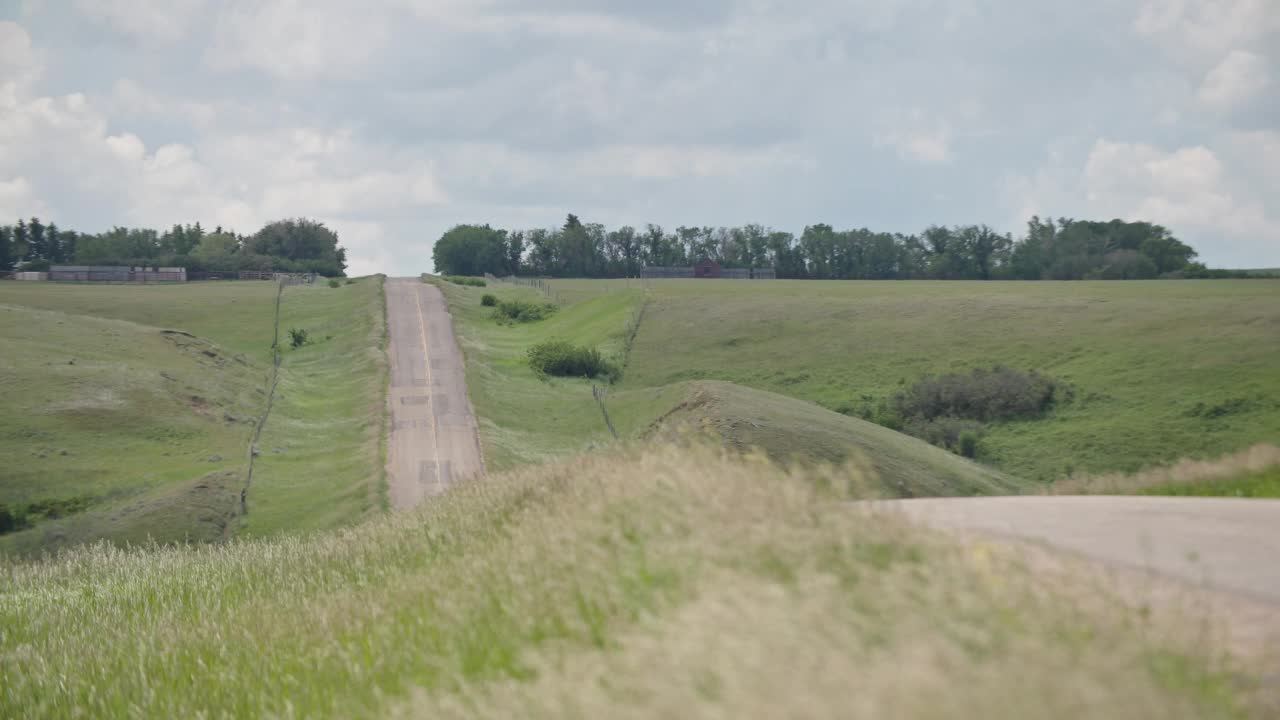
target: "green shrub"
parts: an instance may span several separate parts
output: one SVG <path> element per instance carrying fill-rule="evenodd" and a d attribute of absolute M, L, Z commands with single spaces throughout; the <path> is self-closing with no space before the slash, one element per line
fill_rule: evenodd
<path fill-rule="evenodd" d="M 328 286 L 331 288 L 337 288 L 341 287 L 341 282 L 337 279 L 328 279 Z"/>
<path fill-rule="evenodd" d="M 345 284 L 348 285 L 352 285 L 357 283 L 357 280 L 353 278 L 349 278 L 345 280 Z"/>
<path fill-rule="evenodd" d="M 959 437 L 959 454 L 967 458 L 972 459 L 976 457 L 979 437 L 977 433 L 972 431 L 965 431 Z"/>
<path fill-rule="evenodd" d="M 463 286 L 482 287 L 486 287 L 487 283 L 484 279 L 476 277 L 458 276 L 447 275 L 441 277 L 446 281 Z"/>
<path fill-rule="evenodd" d="M 929 420 L 941 417 L 963 418 L 982 422 L 1037 417 L 1045 413 L 1066 390 L 1059 382 L 1034 371 L 1021 371 L 1002 366 L 995 366 L 989 369 L 978 368 L 969 372 L 924 377 L 908 388 L 895 394 L 890 402 L 891 410 L 905 420 L 918 419 Z"/>
<path fill-rule="evenodd" d="M 522 300 L 512 300 L 508 301 L 497 301 L 493 315 L 493 318 L 501 322 L 513 323 L 518 322 L 522 323 L 542 320 L 558 311 L 558 306 L 553 303 L 535 303 Z"/>
<path fill-rule="evenodd" d="M 493 307 L 497 305 L 497 298 L 492 294 L 487 294 L 487 293 L 482 296 L 481 301 L 481 305 L 488 307 Z"/>
<path fill-rule="evenodd" d="M 549 340 L 529 348 L 527 355 L 529 364 L 538 374 L 568 377 L 584 377 L 591 378 L 602 377 L 610 380 L 616 378 L 617 370 L 595 347 L 577 346 L 563 340 Z"/>
<path fill-rule="evenodd" d="M 308 343 L 309 341 L 309 334 L 306 329 L 290 328 L 288 331 L 290 338 L 290 344 L 292 348 L 296 349 Z"/>

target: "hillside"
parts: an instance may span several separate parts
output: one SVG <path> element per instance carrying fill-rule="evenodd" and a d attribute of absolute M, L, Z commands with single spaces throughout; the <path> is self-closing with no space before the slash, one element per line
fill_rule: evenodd
<path fill-rule="evenodd" d="M 333 526 L 350 522 L 380 505 L 379 478 L 366 470 L 377 459 L 381 432 L 380 379 L 381 285 L 376 279 L 340 288 L 289 288 L 283 297 L 281 326 L 308 328 L 315 341 L 298 349 L 287 349 L 274 409 L 259 444 L 248 516 L 241 514 L 239 498 L 246 476 L 250 435 L 265 406 L 276 289 L 272 283 L 196 284 L 159 287 L 0 283 L 0 336 L 5 346 L 0 385 L 8 400 L 0 425 L 0 503 L 32 527 L 0 535 L 0 550 L 30 553 L 101 538 L 124 542 L 221 539 L 231 533 Z"/>
<path fill-rule="evenodd" d="M 468 389 L 480 422 L 482 445 L 489 468 L 500 469 L 608 445 L 614 440 L 592 395 L 592 386 L 607 388 L 605 381 L 537 377 L 525 360 L 526 349 L 543 340 L 557 338 L 594 346 L 621 364 L 626 329 L 635 316 L 644 297 L 638 288 L 614 287 L 607 292 L 560 291 L 561 309 L 544 321 L 507 325 L 492 320 L 492 309 L 479 304 L 484 294 L 542 302 L 548 299 L 532 289 L 501 284 L 480 288 L 440 281 L 451 308 L 468 368 Z M 869 463 L 868 474 L 876 480 L 863 491 L 876 496 L 957 495 L 1017 492 L 1018 481 L 886 428 L 835 413 L 811 403 L 727 383 L 705 382 L 636 387 L 629 383 L 609 391 L 603 404 L 622 441 L 645 441 L 656 435 L 667 439 L 688 429 L 711 430 L 728 446 L 744 451 L 757 447 L 778 461 L 809 463 L 842 463 L 848 460 Z M 643 324 L 656 321 L 646 312 Z M 628 363 L 627 376 L 637 368 Z"/>
<path fill-rule="evenodd" d="M 191 548 L 81 548 L 53 561 L 4 567 L 0 586 L 0 656 L 6 658 L 0 717 L 188 717 L 199 716 L 394 717 L 772 717 L 789 715 L 918 718 L 1231 718 L 1248 716 L 1250 676 L 1215 653 L 1214 637 L 1163 615 L 1127 610 L 1094 578 L 1070 575 L 1052 589 L 1028 575 L 1020 557 L 989 545 L 943 539 L 886 516 L 853 512 L 837 489 L 860 484 L 853 477 L 791 473 L 707 450 L 655 448 L 623 455 L 599 453 L 464 484 L 417 511 L 383 516 L 347 530 Z"/>
<path fill-rule="evenodd" d="M 991 424 L 979 445 L 978 461 L 1031 481 L 1047 481 L 1075 472 L 1127 472 L 1188 456 L 1212 457 L 1280 436 L 1280 315 L 1280 280 L 1033 283 L 943 282 L 691 281 L 652 281 L 650 302 L 621 391 L 693 380 L 722 380 L 815 402 L 838 412 L 859 416 L 926 375 L 956 372 L 997 364 L 1044 373 L 1070 388 L 1070 400 L 1057 404 L 1046 418 Z M 590 298 L 622 281 L 552 281 L 553 289 L 575 298 Z"/>
<path fill-rule="evenodd" d="M 904 497 L 1018 493 L 1020 482 L 912 437 L 868 422 L 836 413 L 815 404 L 722 381 L 697 381 L 673 386 L 685 398 L 649 428 L 647 435 L 662 438 L 686 429 L 707 431 L 726 446 L 740 451 L 763 450 L 771 459 L 785 464 L 800 463 L 862 464 L 868 485 L 857 494 L 892 497 Z"/>

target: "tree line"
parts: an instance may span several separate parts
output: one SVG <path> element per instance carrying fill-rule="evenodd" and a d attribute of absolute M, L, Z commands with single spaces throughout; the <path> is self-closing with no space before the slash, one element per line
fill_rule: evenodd
<path fill-rule="evenodd" d="M 63 230 L 54 223 L 46 224 L 35 217 L 0 227 L 0 270 L 46 270 L 53 264 L 186 267 L 190 271 L 229 271 L 252 270 L 290 272 L 313 272 L 328 276 L 343 276 L 346 268 L 346 250 L 340 246 L 337 234 L 320 222 L 303 218 L 282 220 L 270 223 L 251 235 L 243 235 L 218 227 L 211 232 L 204 229 L 199 222 L 189 225 L 176 224 L 162 232 L 153 229 L 116 227 L 109 231 L 95 234 Z"/>
<path fill-rule="evenodd" d="M 442 234 L 432 250 L 437 273 L 459 275 L 525 275 L 555 277 L 634 277 L 646 266 L 689 266 L 705 258 L 727 267 L 774 267 L 779 278 L 816 279 L 1145 279 L 1163 277 L 1236 277 L 1235 271 L 1210 270 L 1196 260 L 1197 252 L 1161 225 L 1145 222 L 1031 218 L 1022 237 L 999 233 L 985 225 L 931 226 L 918 234 L 877 232 L 867 229 L 838 230 L 827 224 L 808 225 L 799 236 L 755 224 L 738 227 L 678 227 L 672 232 L 650 223 L 641 229 L 625 226 L 612 230 L 570 214 L 560 228 L 509 231 L 485 225 L 459 225 Z"/>

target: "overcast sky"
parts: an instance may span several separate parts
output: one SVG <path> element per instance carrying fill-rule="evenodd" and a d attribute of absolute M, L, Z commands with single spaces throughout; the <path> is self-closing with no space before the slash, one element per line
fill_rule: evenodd
<path fill-rule="evenodd" d="M 1280 267 L 1280 0 L 1013 0 L 985 2 L 960 0 L 548 0 L 540 3 L 509 0 L 0 0 L 0 222 L 33 215 L 84 231 L 198 221 L 250 233 L 266 221 L 288 216 L 315 216 L 339 231 L 354 274 L 430 270 L 430 246 L 444 229 L 464 221 L 523 227 L 558 225 L 568 211 L 607 224 L 734 225 L 756 222 L 799 233 L 807 223 L 915 233 L 930 224 L 985 223 L 1019 235 L 1029 215 L 1140 219 L 1166 224 L 1214 267 Z"/>

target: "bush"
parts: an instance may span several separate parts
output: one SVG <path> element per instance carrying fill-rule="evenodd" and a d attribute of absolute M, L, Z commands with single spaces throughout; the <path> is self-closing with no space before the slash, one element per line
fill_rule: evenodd
<path fill-rule="evenodd" d="M 50 261 L 43 259 L 36 259 L 24 263 L 19 269 L 20 271 L 29 272 L 46 272 L 50 270 L 51 265 Z"/>
<path fill-rule="evenodd" d="M 617 376 L 617 368 L 602 356 L 598 350 L 592 347 L 578 346 L 563 340 L 549 340 L 529 348 L 527 355 L 529 364 L 538 374 L 568 377 L 585 377 L 590 378 L 603 377 L 611 380 Z"/>
<path fill-rule="evenodd" d="M 304 329 L 290 328 L 288 332 L 290 337 L 290 344 L 292 348 L 297 349 L 309 342 L 309 335 L 308 331 Z"/>
<path fill-rule="evenodd" d="M 345 280 L 345 284 L 348 285 L 352 285 L 357 283 L 357 280 L 353 278 L 349 278 Z"/>
<path fill-rule="evenodd" d="M 1037 417 L 1045 413 L 1065 390 L 1057 381 L 1033 371 L 1021 371 L 1002 366 L 995 366 L 989 369 L 977 368 L 968 373 L 957 373 L 923 378 L 910 387 L 895 394 L 890 403 L 892 410 L 905 420 L 930 420 L 941 417 L 963 418 L 982 422 Z"/>
<path fill-rule="evenodd" d="M 339 280 L 335 279 L 331 279 L 327 281 L 330 288 L 340 288 L 342 283 Z"/>
<path fill-rule="evenodd" d="M 487 293 L 482 296 L 481 301 L 481 305 L 488 307 L 493 307 L 497 305 L 497 298 L 492 294 L 487 294 Z"/>
<path fill-rule="evenodd" d="M 462 286 L 483 287 L 487 287 L 487 282 L 482 278 L 462 276 L 455 276 L 447 275 L 441 277 L 447 281 Z"/>
<path fill-rule="evenodd" d="M 522 323 L 542 320 L 558 311 L 558 306 L 553 303 L 536 303 L 520 300 L 512 300 L 510 301 L 497 301 L 493 315 L 493 318 L 501 322 L 518 322 Z"/>

